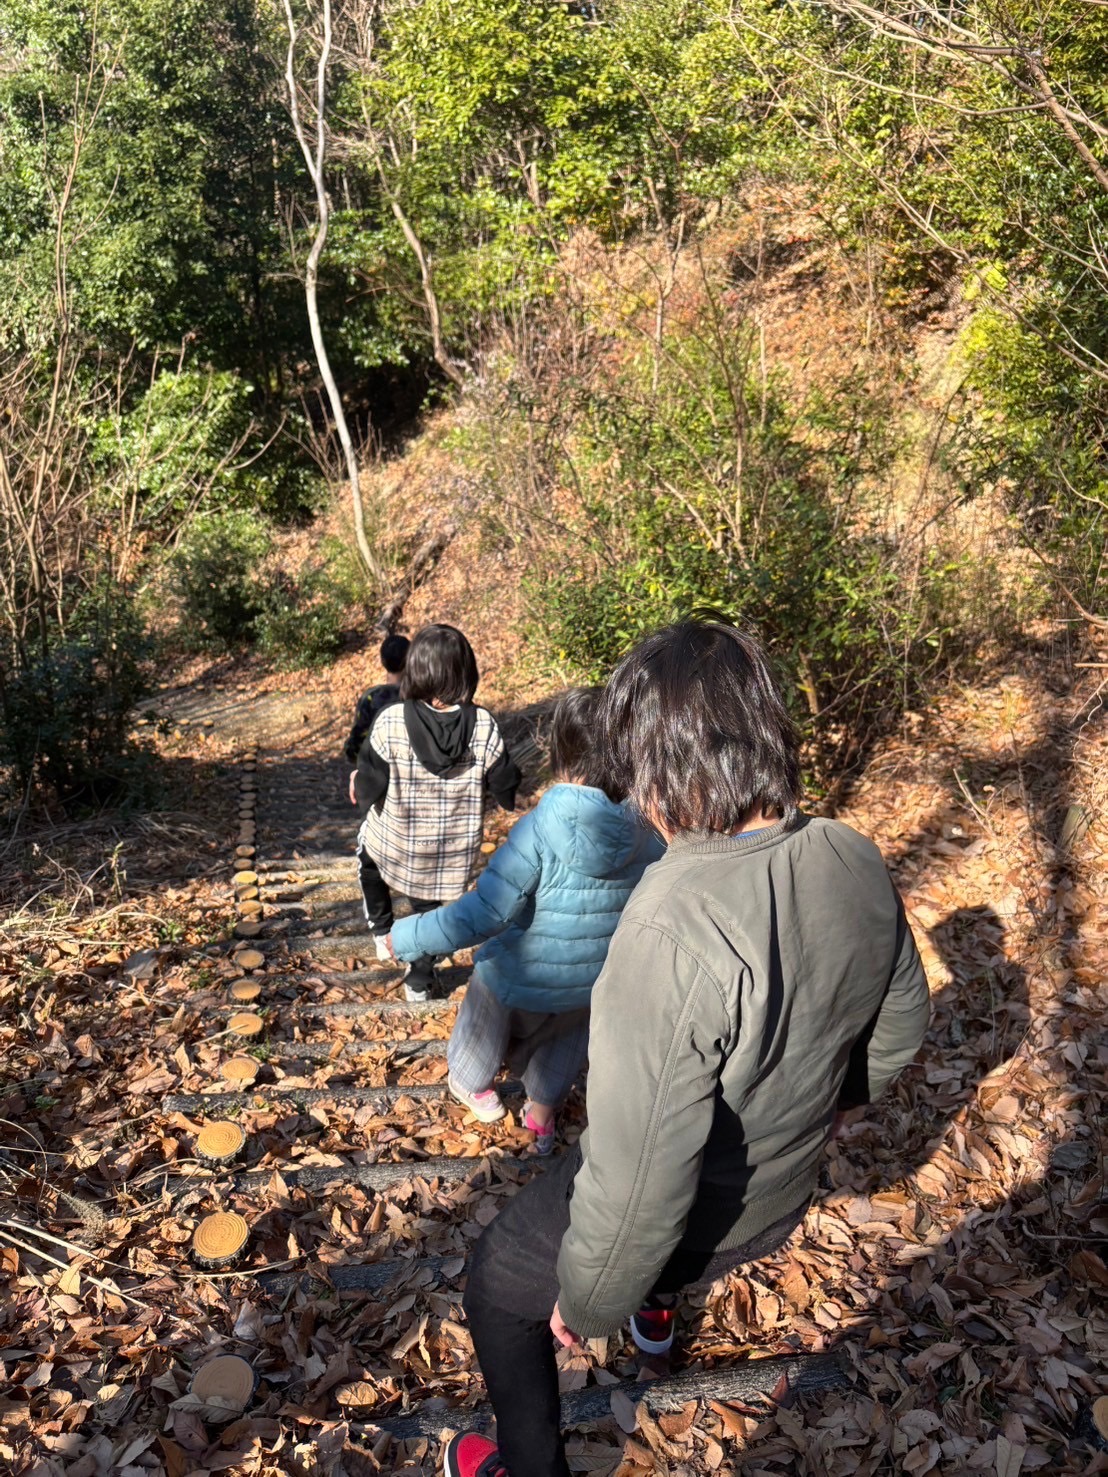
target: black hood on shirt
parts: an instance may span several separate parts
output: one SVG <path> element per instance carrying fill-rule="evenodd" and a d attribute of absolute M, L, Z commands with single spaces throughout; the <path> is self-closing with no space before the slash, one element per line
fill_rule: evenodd
<path fill-rule="evenodd" d="M 404 702 L 404 715 L 407 732 L 416 756 L 422 765 L 433 774 L 441 775 L 459 764 L 470 751 L 475 724 L 476 710 L 473 704 L 464 704 L 449 711 L 439 711 L 422 702 L 408 700 Z"/>

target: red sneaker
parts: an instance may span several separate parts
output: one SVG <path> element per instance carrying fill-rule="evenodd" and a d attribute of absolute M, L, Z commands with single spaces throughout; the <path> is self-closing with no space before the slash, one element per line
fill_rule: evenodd
<path fill-rule="evenodd" d="M 666 1354 L 672 1349 L 675 1312 L 670 1309 L 654 1309 L 646 1308 L 639 1311 L 631 1317 L 631 1332 L 633 1341 L 638 1348 L 644 1352 L 652 1354 Z"/>
<path fill-rule="evenodd" d="M 454 1437 L 447 1447 L 444 1460 L 444 1477 L 510 1477 L 508 1470 L 499 1457 L 498 1446 L 489 1439 L 474 1433 L 463 1433 Z"/>

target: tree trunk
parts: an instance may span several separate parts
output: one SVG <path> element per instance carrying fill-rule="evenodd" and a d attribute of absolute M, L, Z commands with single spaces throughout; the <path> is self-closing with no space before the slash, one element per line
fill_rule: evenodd
<path fill-rule="evenodd" d="M 357 545 L 365 569 L 376 590 L 383 590 L 385 582 L 384 572 L 368 542 L 358 462 L 341 398 L 331 367 L 318 312 L 318 271 L 328 232 L 330 209 L 325 180 L 326 132 L 325 112 L 327 72 L 332 42 L 331 0 L 323 0 L 324 33 L 318 60 L 316 82 L 316 134 L 314 150 L 307 140 L 301 118 L 295 68 L 295 52 L 298 34 L 290 0 L 285 0 L 286 21 L 289 37 L 286 71 L 290 111 L 295 133 L 316 193 L 318 226 L 307 261 L 305 277 L 305 293 L 313 347 L 343 452 L 349 482 Z"/>

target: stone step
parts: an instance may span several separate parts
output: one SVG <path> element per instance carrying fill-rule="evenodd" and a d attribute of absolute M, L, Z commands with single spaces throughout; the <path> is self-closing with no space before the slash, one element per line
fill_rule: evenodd
<path fill-rule="evenodd" d="M 484 1155 L 468 1158 L 455 1156 L 351 1166 L 307 1166 L 300 1169 L 275 1165 L 266 1169 L 166 1176 L 151 1182 L 162 1192 L 177 1196 L 210 1187 L 225 1193 L 250 1196 L 264 1195 L 277 1173 L 289 1190 L 300 1189 L 313 1194 L 339 1183 L 379 1192 L 413 1179 L 459 1181 L 481 1170 L 490 1175 L 497 1168 L 510 1173 L 518 1173 L 534 1167 L 538 1159 Z"/>
<path fill-rule="evenodd" d="M 336 934 L 298 941 L 299 950 L 316 959 L 352 958 L 369 962 L 376 958 L 374 942 L 368 930 L 364 929 L 360 933 Z"/>
<path fill-rule="evenodd" d="M 165 1113 L 208 1114 L 238 1110 L 288 1109 L 333 1104 L 341 1106 L 374 1106 L 383 1117 L 391 1114 L 400 1100 L 452 1103 L 444 1084 L 358 1086 L 351 1084 L 335 1084 L 324 1088 L 311 1088 L 265 1085 L 240 1092 L 222 1092 L 167 1095 L 163 1102 Z M 516 1097 L 524 1095 L 522 1082 L 510 1079 L 496 1085 L 501 1096 Z"/>
<path fill-rule="evenodd" d="M 679 1409 L 692 1400 L 749 1403 L 756 1401 L 779 1403 L 793 1396 L 818 1393 L 849 1386 L 850 1380 L 843 1360 L 834 1353 L 753 1358 L 707 1370 L 688 1370 L 662 1379 L 641 1381 L 627 1380 L 611 1385 L 592 1385 L 562 1396 L 560 1422 L 562 1430 L 612 1417 L 611 1396 L 616 1392 L 628 1398 L 635 1407 L 642 1400 L 653 1417 Z M 407 1415 L 384 1417 L 375 1422 L 351 1425 L 351 1432 L 372 1441 L 376 1433 L 385 1432 L 399 1439 L 438 1438 L 444 1429 L 484 1431 L 492 1421 L 491 1406 L 474 1409 L 435 1406 L 432 1410 L 417 1410 Z"/>
<path fill-rule="evenodd" d="M 434 1280 L 438 1280 L 443 1268 L 452 1266 L 463 1258 L 457 1255 L 450 1257 L 436 1255 L 416 1258 L 398 1258 L 358 1265 L 340 1264 L 326 1266 L 326 1280 L 307 1273 L 285 1273 L 261 1272 L 255 1277 L 260 1289 L 270 1296 L 280 1297 L 294 1291 L 312 1292 L 326 1291 L 329 1287 L 341 1295 L 375 1292 L 391 1285 L 397 1278 L 418 1270 L 431 1273 Z M 244 1269 L 243 1276 L 250 1276 L 250 1269 Z"/>
<path fill-rule="evenodd" d="M 357 918 L 364 930 L 365 924 L 361 912 L 361 895 L 356 878 L 302 882 L 295 885 L 284 883 L 272 887 L 262 884 L 260 890 L 261 898 L 268 903 L 299 903 L 311 906 L 335 904 L 356 905 Z"/>
<path fill-rule="evenodd" d="M 443 1014 L 456 1008 L 459 1002 L 448 998 L 435 998 L 423 1003 L 408 1002 L 400 998 L 388 998 L 374 1001 L 346 1001 L 315 1005 L 303 1002 L 297 1007 L 303 1015 L 325 1018 L 329 1016 L 348 1017 L 407 1015 L 418 1017 Z"/>
<path fill-rule="evenodd" d="M 259 862 L 254 869 L 261 875 L 271 878 L 285 880 L 291 877 L 319 877 L 331 874 L 348 876 L 357 874 L 357 861 L 353 849 L 347 852 L 307 853 L 299 856 L 289 855 L 272 855 Z"/>
<path fill-rule="evenodd" d="M 383 1049 L 397 1060 L 423 1057 L 440 1058 L 446 1055 L 447 1042 L 443 1040 L 366 1040 L 340 1043 L 324 1042 L 284 1041 L 273 1043 L 269 1048 L 270 1057 L 284 1061 L 293 1060 L 323 1062 L 369 1056 Z"/>

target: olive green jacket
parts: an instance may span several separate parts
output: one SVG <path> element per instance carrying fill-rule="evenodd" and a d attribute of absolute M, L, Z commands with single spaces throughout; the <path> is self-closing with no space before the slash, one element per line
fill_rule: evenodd
<path fill-rule="evenodd" d="M 741 836 L 689 834 L 675 838 L 663 858 L 648 869 L 623 912 L 592 998 L 587 1100 L 589 1125 L 558 1265 L 561 1313 L 567 1325 L 585 1338 L 611 1332 L 639 1307 L 677 1244 L 700 1249 L 737 1247 L 804 1203 L 811 1195 L 835 1110 L 873 1100 L 917 1055 L 929 1019 L 929 999 L 924 971 L 901 903 L 875 845 L 842 823 L 804 817 L 791 831 L 782 823 Z"/>

